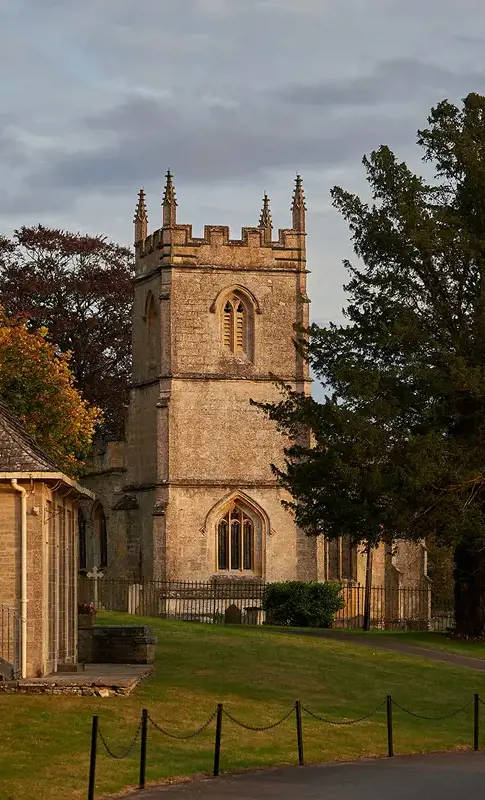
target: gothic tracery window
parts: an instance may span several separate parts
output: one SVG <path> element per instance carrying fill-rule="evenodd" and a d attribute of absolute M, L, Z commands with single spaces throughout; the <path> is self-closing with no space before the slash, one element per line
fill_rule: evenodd
<path fill-rule="evenodd" d="M 236 504 L 225 515 L 218 523 L 217 534 L 217 558 L 218 570 L 223 571 L 235 570 L 242 571 L 254 571 L 254 523 L 244 512 L 242 508 Z"/>
<path fill-rule="evenodd" d="M 245 354 L 250 357 L 252 335 L 251 326 L 252 316 L 250 312 L 249 304 L 235 292 L 224 303 L 222 314 L 222 339 L 224 346 L 234 353 Z"/>

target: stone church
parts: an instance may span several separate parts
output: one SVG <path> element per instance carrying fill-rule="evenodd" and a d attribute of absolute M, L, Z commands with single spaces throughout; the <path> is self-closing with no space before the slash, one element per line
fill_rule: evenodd
<path fill-rule="evenodd" d="M 308 366 L 293 347 L 294 323 L 308 324 L 305 203 L 301 178 L 297 176 L 291 207 L 291 228 L 280 229 L 274 237 L 269 201 L 265 194 L 258 226 L 242 228 L 241 239 L 231 239 L 228 226 L 206 225 L 203 238 L 193 237 L 191 225 L 180 223 L 172 175 L 168 172 L 162 204 L 162 226 L 149 233 L 144 191 L 140 191 L 134 222 L 136 263 L 134 283 L 132 388 L 124 442 L 109 442 L 95 449 L 82 483 L 97 494 L 94 516 L 87 511 L 80 525 L 80 569 L 101 566 L 106 576 L 134 580 L 212 580 L 216 579 L 311 580 L 337 579 L 364 582 L 365 557 L 344 540 L 332 543 L 303 534 L 281 502 L 288 497 L 273 475 L 270 464 L 283 465 L 284 437 L 251 400 L 269 402 L 279 399 L 275 378 L 306 394 L 311 393 Z M 426 548 L 402 544 L 393 552 L 382 547 L 374 556 L 373 585 L 418 586 L 426 579 Z"/>

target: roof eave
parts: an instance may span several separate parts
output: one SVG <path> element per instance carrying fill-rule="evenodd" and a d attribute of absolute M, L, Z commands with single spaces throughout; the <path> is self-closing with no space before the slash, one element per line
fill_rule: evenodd
<path fill-rule="evenodd" d="M 17 472 L 0 472 L 0 481 L 5 480 L 10 480 L 14 478 L 18 480 L 35 480 L 59 482 L 60 481 L 64 484 L 73 488 L 79 493 L 92 500 L 96 500 L 96 495 L 88 489 L 78 483 L 61 472 L 37 472 L 33 471 L 29 472 L 25 471 Z"/>

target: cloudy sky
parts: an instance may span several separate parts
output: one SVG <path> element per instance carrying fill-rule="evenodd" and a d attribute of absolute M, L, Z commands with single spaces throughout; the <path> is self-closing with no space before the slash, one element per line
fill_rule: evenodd
<path fill-rule="evenodd" d="M 275 226 L 287 227 L 294 173 L 302 172 L 307 193 L 311 310 L 314 321 L 339 320 L 345 275 L 341 262 L 350 252 L 347 230 L 329 200 L 329 189 L 336 183 L 359 193 L 364 190 L 361 156 L 385 142 L 418 169 L 420 155 L 415 145 L 416 128 L 424 126 L 429 108 L 445 97 L 457 102 L 470 91 L 485 93 L 485 3 L 481 0 L 82 0 L 0 0 L 0 232 L 9 235 L 18 225 L 38 223 L 101 234 L 130 245 L 133 211 L 139 186 L 146 187 L 151 228 L 160 226 L 160 202 L 164 173 L 169 165 L 175 175 L 180 222 L 192 222 L 197 236 L 205 224 L 229 224 L 236 238 L 242 225 L 256 225 L 264 189 L 270 194 Z"/>

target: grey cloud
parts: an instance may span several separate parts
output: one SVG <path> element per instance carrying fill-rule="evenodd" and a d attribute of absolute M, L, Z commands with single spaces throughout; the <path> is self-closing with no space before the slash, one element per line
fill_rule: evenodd
<path fill-rule="evenodd" d="M 482 91 L 485 86 L 485 71 L 455 73 L 443 67 L 410 58 L 400 58 L 379 63 L 371 75 L 359 75 L 351 78 L 325 81 L 315 84 L 296 84 L 277 93 L 280 98 L 294 105 L 325 106 L 364 106 L 388 103 L 404 103 L 416 100 L 425 93 L 434 92 L 437 100 L 442 98 L 440 94 L 474 91 Z"/>
<path fill-rule="evenodd" d="M 72 191 L 99 189 L 111 191 L 130 186 L 162 172 L 169 163 L 185 181 L 194 183 L 224 180 L 240 180 L 263 171 L 288 167 L 296 168 L 335 166 L 359 160 L 366 151 L 380 145 L 383 139 L 398 147 L 414 135 L 414 126 L 409 120 L 376 115 L 361 115 L 358 121 L 351 125 L 340 119 L 307 118 L 270 104 L 243 105 L 233 108 L 193 101 L 182 105 L 174 101 L 135 95 L 113 109 L 84 121 L 90 138 L 102 142 L 87 152 L 53 153 L 49 166 L 30 175 L 28 185 L 34 190 L 72 187 Z"/>

